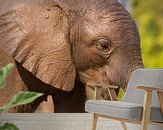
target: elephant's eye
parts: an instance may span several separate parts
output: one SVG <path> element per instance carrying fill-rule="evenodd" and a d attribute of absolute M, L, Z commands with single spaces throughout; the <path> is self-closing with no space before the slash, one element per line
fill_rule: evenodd
<path fill-rule="evenodd" d="M 96 48 L 102 51 L 109 51 L 111 48 L 111 41 L 107 39 L 99 39 L 96 43 Z"/>

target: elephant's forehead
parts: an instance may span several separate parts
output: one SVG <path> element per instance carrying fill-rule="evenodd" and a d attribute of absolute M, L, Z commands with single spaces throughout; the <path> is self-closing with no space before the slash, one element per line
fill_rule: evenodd
<path fill-rule="evenodd" d="M 134 22 L 129 14 L 127 15 L 126 13 L 124 16 L 123 12 L 115 12 L 114 14 L 108 15 L 110 14 L 102 16 L 96 13 L 97 12 L 92 12 L 92 15 L 91 13 L 85 18 L 84 23 L 83 29 L 85 37 L 89 37 L 89 39 L 91 39 L 99 37 L 104 36 L 108 37 L 114 41 L 119 42 L 117 41 L 118 39 L 121 43 L 124 42 L 126 43 L 127 36 L 129 42 L 129 39 L 139 39 L 139 36 L 135 22 Z"/>
<path fill-rule="evenodd" d="M 130 15 L 121 5 L 116 3 L 114 5 L 113 3 L 109 6 L 104 7 L 106 8 L 100 7 L 102 8 L 93 7 L 84 14 L 84 27 L 85 31 L 86 31 L 91 34 L 95 34 L 95 32 L 98 33 L 106 35 L 106 33 L 117 31 L 120 32 L 124 32 L 126 28 L 129 29 L 129 27 L 132 31 L 133 27 L 133 21 Z M 101 6 L 100 4 L 99 6 Z"/>
<path fill-rule="evenodd" d="M 112 20 L 108 18 L 109 19 L 102 19 L 97 22 L 98 23 L 92 22 L 85 22 L 84 25 L 83 30 L 85 35 L 93 38 L 94 37 L 106 36 L 113 39 L 118 38 L 120 36 L 124 36 L 124 32 L 134 32 L 134 30 L 135 30 L 133 26 L 134 26 L 131 21 L 125 21 L 127 22 L 119 21 L 112 22 Z"/>
<path fill-rule="evenodd" d="M 90 35 L 95 35 L 97 34 L 95 33 L 100 34 L 98 33 L 103 34 L 109 33 L 110 29 L 109 23 L 106 21 L 102 21 L 100 22 L 96 22 L 98 23 L 93 22 L 95 23 L 91 22 L 86 22 L 84 25 L 84 31 L 86 32 Z"/>

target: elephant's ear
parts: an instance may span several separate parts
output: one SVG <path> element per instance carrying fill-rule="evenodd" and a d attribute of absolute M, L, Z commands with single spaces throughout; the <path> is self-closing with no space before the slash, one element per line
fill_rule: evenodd
<path fill-rule="evenodd" d="M 2 10 L 0 14 L 0 47 L 12 55 L 14 59 L 22 65 L 26 69 L 42 81 L 53 86 L 66 91 L 73 90 L 76 73 L 73 63 L 71 55 L 71 51 L 70 44 L 68 38 L 68 19 L 64 14 L 61 8 L 57 6 L 47 6 L 49 7 L 33 4 L 25 4 L 17 3 L 15 7 Z"/>

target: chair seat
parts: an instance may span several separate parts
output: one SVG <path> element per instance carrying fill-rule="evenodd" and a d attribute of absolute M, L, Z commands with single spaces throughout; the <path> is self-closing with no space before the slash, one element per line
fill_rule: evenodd
<path fill-rule="evenodd" d="M 86 102 L 85 106 L 85 110 L 88 112 L 90 112 L 105 115 L 116 117 L 123 118 L 131 120 L 141 120 L 142 118 L 143 106 L 144 105 L 140 104 L 125 102 L 115 101 L 97 100 L 90 100 Z M 163 122 L 163 114 L 162 116 L 160 108 L 156 107 L 152 107 L 151 113 L 151 117 L 150 120 L 156 122 Z"/>

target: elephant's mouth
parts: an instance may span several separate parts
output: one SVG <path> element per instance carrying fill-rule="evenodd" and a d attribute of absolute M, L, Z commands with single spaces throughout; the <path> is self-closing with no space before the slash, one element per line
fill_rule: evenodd
<path fill-rule="evenodd" d="M 78 81 L 79 79 L 82 83 L 86 84 L 88 83 L 103 84 L 115 86 L 118 86 L 118 90 L 117 88 L 115 91 L 118 96 L 119 90 L 121 88 L 125 91 L 126 91 L 129 80 L 131 76 L 134 71 L 135 70 L 139 68 L 142 68 L 143 66 L 144 65 L 140 65 L 135 67 L 135 66 L 131 69 L 128 68 L 127 72 L 126 70 L 118 69 L 110 71 L 106 71 L 108 70 L 112 70 L 111 69 L 107 69 L 109 68 L 105 66 L 105 67 L 98 70 L 91 69 L 84 72 L 82 71 L 78 71 Z M 108 89 L 103 89 L 102 93 L 102 97 L 107 100 L 110 100 L 110 98 L 109 94 Z M 94 89 L 93 86 L 92 89 Z"/>
<path fill-rule="evenodd" d="M 98 73 L 97 71 L 97 73 L 94 71 L 90 71 L 92 72 L 88 71 L 86 72 L 78 71 L 77 81 L 78 80 L 79 80 L 83 83 L 85 84 L 89 83 L 102 84 L 111 85 L 125 88 L 127 86 L 128 80 L 124 80 L 123 78 L 109 74 L 107 76 L 106 72 Z M 117 78 L 114 78 L 115 77 Z"/>
<path fill-rule="evenodd" d="M 108 85 L 117 86 L 119 87 L 116 89 L 114 89 L 117 96 L 118 96 L 118 95 L 120 88 L 121 88 L 123 89 L 127 87 L 127 82 L 122 83 L 124 84 L 110 83 L 109 81 Z M 102 91 L 102 95 L 100 95 L 104 98 L 102 99 L 108 100 L 112 100 L 110 98 L 110 94 L 108 90 L 109 89 L 104 89 L 103 87 Z M 122 87 L 122 86 L 123 86 L 124 87 Z"/>
<path fill-rule="evenodd" d="M 100 74 L 96 75 L 91 75 L 91 76 L 87 73 L 82 72 L 78 72 L 77 80 L 78 80 L 85 84 L 90 83 L 98 84 L 102 84 L 111 85 L 118 86 L 118 87 L 122 85 L 120 84 L 116 84 L 118 83 L 111 81 L 113 80 L 108 80 L 108 77 L 106 82 L 106 79 L 104 80 L 103 76 L 98 75 Z M 110 100 L 110 98 L 109 94 L 108 89 L 102 89 L 102 95 L 100 95 L 104 98 L 102 99 L 109 100 Z M 92 86 L 88 86 L 93 90 L 94 90 L 94 87 Z M 118 90 L 120 89 L 117 89 L 116 92 L 116 94 L 118 94 Z"/>

